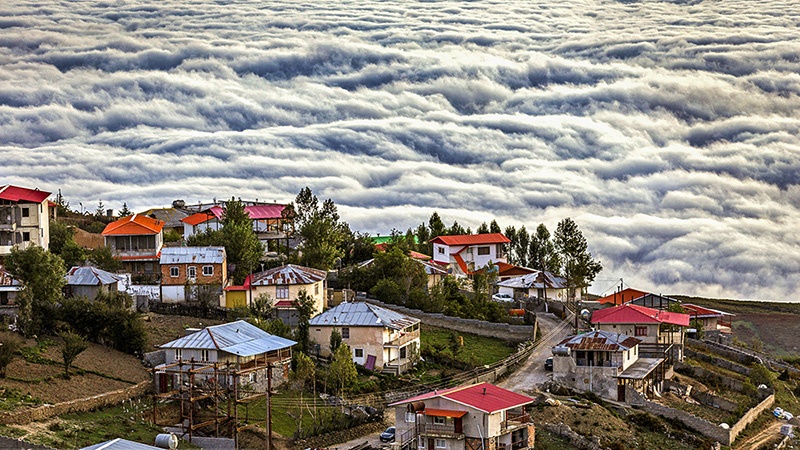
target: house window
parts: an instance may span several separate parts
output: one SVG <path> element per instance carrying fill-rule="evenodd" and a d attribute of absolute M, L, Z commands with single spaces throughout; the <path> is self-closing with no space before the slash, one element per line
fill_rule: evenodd
<path fill-rule="evenodd" d="M 421 435 L 418 439 L 418 447 L 421 448 L 425 448 L 425 438 L 422 436 Z"/>
<path fill-rule="evenodd" d="M 209 356 L 209 350 L 205 349 L 204 349 L 202 350 L 201 351 L 201 361 L 206 362 L 210 361 Z"/>
<path fill-rule="evenodd" d="M 276 286 L 276 298 L 279 299 L 288 299 L 289 297 L 289 289 L 288 285 L 280 285 Z"/>
<path fill-rule="evenodd" d="M 436 439 L 436 448 L 446 448 L 446 440 L 444 439 Z"/>
<path fill-rule="evenodd" d="M 315 284 L 315 295 L 319 295 L 319 284 L 317 284 L 319 283 Z"/>
<path fill-rule="evenodd" d="M 648 335 L 647 328 L 646 326 L 635 326 L 635 336 L 646 336 Z"/>
<path fill-rule="evenodd" d="M 22 240 L 25 242 L 30 241 L 30 232 L 23 232 L 22 235 Z"/>
<path fill-rule="evenodd" d="M 405 422 L 408 423 L 415 423 L 416 417 L 416 413 L 414 412 L 406 412 L 405 415 Z"/>
<path fill-rule="evenodd" d="M 478 247 L 477 250 L 478 255 L 490 255 L 490 247 L 486 246 L 484 247 Z"/>
<path fill-rule="evenodd" d="M 188 267 L 187 268 L 187 278 L 193 279 L 196 278 L 196 267 L 194 266 L 190 266 Z"/>
<path fill-rule="evenodd" d="M 407 347 L 404 347 L 400 348 L 400 358 L 403 359 L 407 357 Z"/>
<path fill-rule="evenodd" d="M 435 416 L 433 418 L 433 423 L 437 425 L 444 425 L 445 423 L 445 417 Z"/>
<path fill-rule="evenodd" d="M 210 266 L 203 266 L 202 268 L 202 272 L 204 277 L 210 277 L 214 275 L 214 267 L 209 265 Z"/>
<path fill-rule="evenodd" d="M 175 349 L 175 360 L 178 361 L 182 359 L 182 349 Z"/>
<path fill-rule="evenodd" d="M 341 336 L 343 339 L 347 339 L 350 337 L 349 328 L 342 328 L 341 331 Z"/>
<path fill-rule="evenodd" d="M 179 267 L 170 267 L 170 276 L 173 277 L 178 277 L 179 275 Z"/>
<path fill-rule="evenodd" d="M 466 250 L 466 254 L 472 255 L 473 253 L 473 249 L 472 247 L 468 247 Z"/>
<path fill-rule="evenodd" d="M 250 373 L 249 377 L 249 381 L 250 383 L 254 383 L 257 381 L 257 377 L 255 372 L 251 373 Z"/>
<path fill-rule="evenodd" d="M 364 354 L 364 353 L 363 349 L 354 349 L 354 354 L 355 358 L 363 358 Z"/>
<path fill-rule="evenodd" d="M 439 247 L 437 248 L 438 254 L 444 254 L 445 252 L 445 251 L 444 247 Z"/>
<path fill-rule="evenodd" d="M 30 213 L 29 208 L 23 208 L 21 209 L 22 217 L 28 218 L 26 217 L 30 217 Z"/>

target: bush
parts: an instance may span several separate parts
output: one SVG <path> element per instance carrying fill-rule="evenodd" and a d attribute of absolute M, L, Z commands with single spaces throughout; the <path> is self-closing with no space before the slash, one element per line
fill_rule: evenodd
<path fill-rule="evenodd" d="M 10 364 L 14 357 L 14 354 L 19 350 L 22 345 L 22 340 L 16 334 L 8 332 L 3 332 L 0 336 L 0 378 L 6 378 L 6 367 Z"/>
<path fill-rule="evenodd" d="M 763 365 L 761 364 L 751 364 L 751 369 L 749 377 L 750 382 L 755 386 L 758 386 L 762 384 L 766 385 L 769 387 L 773 387 L 773 379 L 772 372 Z"/>
<path fill-rule="evenodd" d="M 637 413 L 629 415 L 627 419 L 632 423 L 643 429 L 659 433 L 663 433 L 667 431 L 666 425 L 658 418 L 648 413 Z"/>

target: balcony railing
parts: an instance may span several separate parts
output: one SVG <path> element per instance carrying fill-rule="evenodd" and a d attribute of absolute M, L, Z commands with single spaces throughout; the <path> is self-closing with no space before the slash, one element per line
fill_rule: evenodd
<path fill-rule="evenodd" d="M 384 348 L 389 347 L 399 347 L 420 337 L 419 332 L 414 332 L 408 333 L 399 337 L 388 342 L 384 343 Z"/>
<path fill-rule="evenodd" d="M 454 425 L 436 424 L 420 424 L 420 426 L 418 427 L 420 435 L 428 436 L 432 436 L 451 437 L 458 438 L 463 436 L 463 432 L 456 432 Z"/>

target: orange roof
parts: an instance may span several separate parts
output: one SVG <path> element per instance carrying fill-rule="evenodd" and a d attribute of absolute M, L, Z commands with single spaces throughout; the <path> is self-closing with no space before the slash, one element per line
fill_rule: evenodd
<path fill-rule="evenodd" d="M 423 411 L 426 416 L 449 417 L 458 418 L 462 417 L 468 413 L 468 411 L 462 410 L 455 410 L 441 409 L 427 408 Z"/>
<path fill-rule="evenodd" d="M 195 226 L 201 223 L 208 221 L 208 220 L 216 218 L 213 214 L 209 214 L 200 212 L 202 213 L 196 213 L 181 219 L 181 221 L 190 225 Z"/>
<path fill-rule="evenodd" d="M 122 218 L 107 225 L 102 233 L 103 236 L 116 235 L 153 235 L 161 233 L 165 222 L 142 215 L 135 214 L 135 215 Z"/>
<path fill-rule="evenodd" d="M 487 234 L 459 235 L 439 236 L 431 240 L 432 243 L 441 243 L 449 246 L 462 245 L 500 244 L 512 242 L 501 233 L 489 233 Z"/>
<path fill-rule="evenodd" d="M 602 304 L 609 304 L 620 305 L 624 303 L 628 302 L 641 297 L 649 293 L 635 289 L 627 288 L 621 291 L 616 292 L 599 299 L 598 301 Z"/>

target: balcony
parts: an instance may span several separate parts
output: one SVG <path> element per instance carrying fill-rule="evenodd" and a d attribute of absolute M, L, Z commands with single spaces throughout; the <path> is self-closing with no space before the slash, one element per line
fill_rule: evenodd
<path fill-rule="evenodd" d="M 460 430 L 456 431 L 455 425 L 451 424 L 450 425 L 438 424 L 421 424 L 418 428 L 420 436 L 453 438 L 460 439 L 464 438 L 464 433 Z"/>
<path fill-rule="evenodd" d="M 503 428 L 505 429 L 517 427 L 522 425 L 526 425 L 531 422 L 530 414 L 523 412 L 516 412 L 508 411 L 506 414 L 506 419 L 503 423 Z"/>
<path fill-rule="evenodd" d="M 417 330 L 416 332 L 407 333 L 389 341 L 389 342 L 384 343 L 384 348 L 394 347 L 400 347 L 407 343 L 419 338 L 421 336 Z"/>

